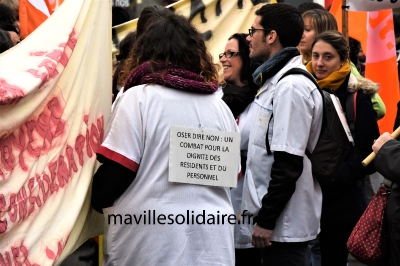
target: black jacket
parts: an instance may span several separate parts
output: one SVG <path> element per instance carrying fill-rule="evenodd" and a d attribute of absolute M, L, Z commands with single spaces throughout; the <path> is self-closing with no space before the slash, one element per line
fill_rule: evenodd
<path fill-rule="evenodd" d="M 400 142 L 393 140 L 388 142 L 384 144 L 378 152 L 375 159 L 375 166 L 377 171 L 383 176 L 393 182 L 391 188 L 391 193 L 390 193 L 387 205 L 386 212 L 387 223 L 392 236 L 393 238 L 393 233 L 396 240 L 400 239 L 400 163 L 399 165 L 400 157 Z M 398 107 L 397 114 L 394 126 L 394 130 L 400 126 L 400 101 L 397 105 Z"/>
<path fill-rule="evenodd" d="M 367 167 L 362 166 L 361 161 L 372 152 L 372 143 L 380 136 L 377 121 L 377 116 L 372 104 L 371 97 L 377 92 L 378 87 L 375 83 L 363 78 L 357 78 L 350 74 L 346 78 L 342 85 L 335 92 L 340 101 L 344 112 L 346 112 L 346 101 L 347 97 L 351 92 L 358 91 L 356 101 L 356 119 L 354 125 L 355 129 L 355 133 L 353 137 L 355 144 L 354 148 L 349 142 L 350 150 L 334 182 L 319 180 L 323 194 L 323 202 L 321 222 L 321 230 L 325 226 L 336 226 L 341 225 L 350 227 L 354 226 L 364 211 L 367 205 L 363 185 L 364 177 L 375 172 L 374 164 L 371 164 Z"/>
<path fill-rule="evenodd" d="M 230 83 L 226 83 L 222 90 L 224 94 L 222 99 L 228 106 L 233 114 L 235 118 L 241 114 L 254 99 L 257 92 L 257 87 L 248 85 L 242 86 L 238 86 Z"/>

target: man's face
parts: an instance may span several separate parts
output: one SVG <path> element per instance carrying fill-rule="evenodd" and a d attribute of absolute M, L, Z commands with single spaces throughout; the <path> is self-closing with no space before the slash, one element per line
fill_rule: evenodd
<path fill-rule="evenodd" d="M 271 53 L 269 45 L 266 41 L 269 35 L 268 31 L 264 31 L 264 28 L 260 25 L 261 17 L 262 16 L 257 16 L 251 28 L 254 30 L 255 29 L 252 36 L 248 35 L 246 39 L 249 43 L 249 50 L 250 54 L 249 55 L 250 59 L 251 59 L 258 62 L 264 62 L 268 60 L 271 56 Z"/>

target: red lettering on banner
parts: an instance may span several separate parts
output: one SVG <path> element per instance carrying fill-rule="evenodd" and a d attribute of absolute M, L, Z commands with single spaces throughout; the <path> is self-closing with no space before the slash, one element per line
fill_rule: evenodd
<path fill-rule="evenodd" d="M 27 208 L 26 201 L 27 197 L 25 189 L 25 187 L 23 187 L 22 186 L 21 191 L 20 190 L 17 194 L 17 199 L 19 211 L 19 219 L 17 220 L 22 221 L 27 215 Z"/>
<path fill-rule="evenodd" d="M 27 171 L 28 169 L 25 163 L 23 155 L 23 151 L 25 150 L 25 137 L 24 132 L 22 126 L 21 126 L 19 130 L 20 132 L 18 136 L 16 137 L 15 137 L 13 132 L 10 136 L 10 137 L 12 140 L 14 146 L 20 151 L 19 158 L 19 164 L 24 171 Z"/>
<path fill-rule="evenodd" d="M 41 266 L 37 264 L 36 263 L 32 264 L 28 261 L 28 251 L 26 247 L 22 244 L 20 248 L 21 251 L 25 258 L 24 262 L 26 265 L 27 266 Z"/>
<path fill-rule="evenodd" d="M 12 151 L 12 141 L 10 137 L 9 136 L 1 140 L 0 141 L 0 147 L 1 163 L 3 166 L 5 170 L 10 171 L 14 168 L 15 164 L 15 158 Z"/>
<path fill-rule="evenodd" d="M 47 56 L 38 66 L 42 71 L 38 69 L 30 69 L 26 71 L 31 74 L 36 78 L 38 78 L 41 80 L 41 84 L 39 85 L 39 89 L 42 88 L 49 79 L 53 79 L 57 77 L 64 67 L 65 68 L 69 60 L 65 48 L 68 47 L 72 50 L 68 53 L 71 54 L 74 49 L 75 45 L 76 45 L 77 39 L 72 37 L 75 35 L 75 31 L 73 29 L 69 36 L 67 43 L 61 43 L 58 47 L 64 47 L 64 51 L 56 49 L 49 53 L 40 51 L 41 52 L 34 52 L 29 54 L 32 56 Z M 56 70 L 59 62 L 63 67 Z M 46 59 L 48 58 L 53 60 Z"/>
<path fill-rule="evenodd" d="M 101 143 L 101 139 L 104 134 L 104 118 L 100 117 L 90 124 L 86 123 L 87 127 L 85 130 L 88 137 L 86 138 L 81 133 L 75 138 L 75 147 L 67 144 L 64 153 L 59 154 L 56 160 L 49 162 L 43 173 L 35 173 L 34 177 L 29 178 L 19 191 L 5 195 L 0 193 L 0 234 L 4 234 L 11 229 L 13 224 L 16 224 L 24 220 L 44 205 L 51 195 L 64 188 L 73 177 L 84 164 L 84 156 L 89 156 L 89 152 L 93 155 Z M 0 170 L 4 169 L 8 171 L 17 165 L 16 158 L 12 159 L 13 154 L 17 149 L 20 153 L 20 161 L 26 166 L 25 162 L 22 155 L 25 150 L 36 160 L 47 152 L 43 147 L 51 149 L 53 140 L 64 132 L 66 123 L 61 118 L 63 109 L 58 100 L 51 100 L 46 106 L 46 111 L 42 112 L 37 121 L 32 119 L 7 137 L 1 140 L 2 146 L 0 146 L 1 159 Z M 37 145 L 39 141 L 44 141 L 42 146 Z M 88 122 L 88 116 L 84 116 L 83 120 Z M 79 164 L 77 162 L 75 156 L 77 156 Z"/>
<path fill-rule="evenodd" d="M 29 198 L 29 202 L 31 205 L 31 206 L 28 212 L 28 216 L 33 212 L 35 208 L 35 203 L 39 209 L 42 205 L 42 203 L 39 196 L 34 196 L 34 194 L 39 194 L 37 193 L 39 192 L 35 193 L 34 188 L 35 188 L 34 184 L 35 180 L 34 178 L 30 178 L 28 182 L 28 186 L 30 195 Z"/>
<path fill-rule="evenodd" d="M 22 263 L 19 261 L 19 257 L 20 251 L 19 247 L 11 247 L 11 251 L 13 255 L 14 264 L 17 266 L 22 266 Z"/>
<path fill-rule="evenodd" d="M 8 210 L 8 213 L 11 221 L 14 222 L 17 220 L 17 205 L 15 201 L 16 195 L 15 193 L 11 193 L 10 198 L 10 206 Z"/>
<path fill-rule="evenodd" d="M 69 60 L 69 59 L 65 53 L 60 50 L 54 50 L 46 56 L 56 61 L 59 61 L 65 68 L 67 64 Z"/>
<path fill-rule="evenodd" d="M 100 145 L 101 144 L 99 132 L 98 132 L 96 127 L 93 123 L 92 125 L 90 135 L 90 141 L 91 147 L 94 153 L 96 153 L 98 148 Z"/>
<path fill-rule="evenodd" d="M 55 192 L 57 192 L 59 187 L 57 183 L 56 185 L 55 182 L 56 176 L 57 162 L 52 162 L 48 164 L 48 167 L 50 171 L 51 184 L 50 185 L 50 193 L 53 194 Z"/>
<path fill-rule="evenodd" d="M 72 37 L 75 36 L 75 30 L 73 29 L 69 36 L 68 42 L 66 43 L 61 44 L 60 47 L 63 47 L 67 46 L 73 50 L 74 50 L 77 40 L 78 39 Z"/>
<path fill-rule="evenodd" d="M 24 265 L 29 266 L 41 266 L 38 264 L 34 263 L 32 264 L 28 259 L 28 254 L 29 256 L 28 250 L 25 245 L 22 243 L 19 245 L 15 246 L 11 246 L 9 251 L 4 251 L 4 254 L 0 253 L 0 266 L 20 266 Z"/>
<path fill-rule="evenodd" d="M 4 220 L 0 219 L 0 234 L 2 234 L 7 231 L 7 221 L 5 218 Z M 6 203 L 5 198 L 3 194 L 0 194 L 0 213 L 3 213 L 4 209 L 5 211 Z M 1 215 L 0 217 L 1 219 Z"/>
<path fill-rule="evenodd" d="M 16 103 L 25 96 L 25 95 L 22 89 L 16 86 L 9 84 L 3 79 L 0 78 L 0 105 L 6 105 Z"/>
<path fill-rule="evenodd" d="M 87 153 L 90 158 L 92 157 L 92 150 L 90 146 L 90 137 L 88 121 L 88 117 L 89 117 L 88 115 L 84 115 L 84 119 L 83 119 L 86 125 L 87 125 L 86 136 L 86 149 Z"/>
<path fill-rule="evenodd" d="M 58 181 L 60 187 L 63 188 L 66 182 L 67 183 L 68 183 L 69 175 L 69 171 L 65 162 L 63 156 L 59 156 L 58 163 L 58 169 L 57 173 Z M 64 182 L 65 180 L 65 183 Z"/>
<path fill-rule="evenodd" d="M 45 67 L 49 76 L 49 78 L 53 78 L 54 79 L 59 73 L 56 69 L 56 64 L 50 60 L 49 59 L 45 59 L 37 66 L 40 67 Z"/>
<path fill-rule="evenodd" d="M 43 181 L 39 178 L 41 177 L 37 174 L 36 175 L 36 179 L 39 184 L 40 190 L 42 191 L 43 205 L 46 201 L 50 190 L 50 180 L 48 176 L 49 175 L 44 174 L 43 176 Z M 44 180 L 47 184 L 47 192 L 44 185 Z"/>
<path fill-rule="evenodd" d="M 64 109 L 59 102 L 58 98 L 53 98 L 47 105 L 51 113 L 51 115 L 50 119 L 56 127 L 53 133 L 53 138 L 54 138 L 58 136 L 64 132 L 65 123 L 61 118 L 64 111 Z"/>
<path fill-rule="evenodd" d="M 49 112 L 48 108 L 47 108 L 39 115 L 37 123 L 35 128 L 40 136 L 43 137 L 43 149 L 47 149 L 46 140 L 49 142 L 49 147 L 52 142 L 53 138 L 53 136 L 49 127 L 50 119 L 50 115 L 52 114 L 46 114 L 46 112 Z"/>
<path fill-rule="evenodd" d="M 75 162 L 73 151 L 73 148 L 71 146 L 67 145 L 66 152 L 67 159 L 68 163 L 69 172 L 69 176 L 72 176 L 72 169 L 75 172 L 79 171 L 78 170 L 77 166 Z"/>
<path fill-rule="evenodd" d="M 75 149 L 78 155 L 79 162 L 80 166 L 83 166 L 83 150 L 85 141 L 85 137 L 82 135 L 78 135 L 75 142 Z"/>
<path fill-rule="evenodd" d="M 33 133 L 36 127 L 36 122 L 32 120 L 25 124 L 27 128 L 28 140 L 27 150 L 30 155 L 36 158 L 39 158 L 41 151 L 43 146 L 35 147 L 37 148 L 32 147 L 32 145 L 35 140 L 34 136 L 33 138 Z"/>
<path fill-rule="evenodd" d="M 0 266 L 12 266 L 11 258 L 9 253 L 7 252 L 5 252 L 5 260 L 2 254 L 0 252 Z"/>
<path fill-rule="evenodd" d="M 42 56 L 46 54 L 48 52 L 44 52 L 38 51 L 40 52 L 34 52 L 30 53 L 30 56 Z"/>
<path fill-rule="evenodd" d="M 57 247 L 57 254 L 54 253 L 56 252 L 54 252 L 48 247 L 46 247 L 46 254 L 49 259 L 54 260 L 55 260 L 60 257 L 61 253 L 62 253 L 63 247 L 62 243 L 59 240 Z"/>
<path fill-rule="evenodd" d="M 104 117 L 100 117 L 102 118 L 97 119 L 97 126 L 100 133 L 100 142 L 103 142 L 104 138 Z"/>

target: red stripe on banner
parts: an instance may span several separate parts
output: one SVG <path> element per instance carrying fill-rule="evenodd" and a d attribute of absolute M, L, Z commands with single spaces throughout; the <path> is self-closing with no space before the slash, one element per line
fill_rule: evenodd
<path fill-rule="evenodd" d="M 97 152 L 97 153 L 102 155 L 107 158 L 118 163 L 135 172 L 137 172 L 137 170 L 139 166 L 139 164 L 122 155 L 103 146 L 100 146 Z"/>

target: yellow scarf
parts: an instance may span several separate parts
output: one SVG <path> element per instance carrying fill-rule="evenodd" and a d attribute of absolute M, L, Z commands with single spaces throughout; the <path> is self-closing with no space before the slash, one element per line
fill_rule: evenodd
<path fill-rule="evenodd" d="M 318 85 L 322 88 L 327 88 L 331 89 L 335 91 L 341 86 L 347 76 L 351 71 L 351 67 L 349 61 L 347 60 L 340 68 L 339 70 L 333 72 L 327 77 L 323 79 L 319 80 L 317 79 Z M 312 67 L 312 63 L 310 60 L 306 66 L 307 70 L 315 77 Z"/>

